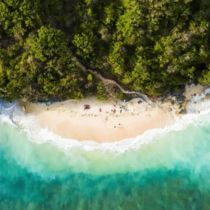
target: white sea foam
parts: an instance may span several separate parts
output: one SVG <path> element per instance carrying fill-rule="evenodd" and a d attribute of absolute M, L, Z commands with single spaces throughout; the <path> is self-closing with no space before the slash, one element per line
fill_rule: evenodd
<path fill-rule="evenodd" d="M 187 113 L 196 113 L 208 111 L 208 110 L 210 107 L 210 99 L 208 97 L 210 94 L 210 88 L 207 88 L 202 94 L 193 96 L 190 102 L 188 103 L 187 108 Z"/>
<path fill-rule="evenodd" d="M 149 130 L 143 134 L 136 137 L 115 142 L 109 143 L 97 143 L 93 141 L 79 141 L 75 139 L 66 139 L 59 136 L 46 129 L 41 128 L 33 115 L 23 113 L 17 105 L 14 115 L 14 119 L 18 125 L 15 129 L 20 129 L 21 132 L 28 137 L 23 139 L 21 134 L 20 137 L 21 141 L 11 141 L 12 154 L 18 163 L 34 173 L 37 173 L 43 177 L 47 170 L 50 175 L 52 171 L 60 174 L 60 171 L 66 170 L 67 168 L 78 172 L 86 172 L 95 174 L 108 174 L 116 172 L 120 172 L 141 170 L 163 166 L 168 168 L 173 167 L 173 163 L 177 161 L 182 161 L 184 165 L 188 161 L 192 161 L 195 153 L 191 151 L 191 147 L 185 148 L 186 141 L 181 139 L 173 134 L 171 139 L 167 133 L 183 130 L 189 126 L 194 125 L 199 126 L 203 123 L 209 120 L 206 116 L 210 116 L 210 110 L 206 109 L 199 113 L 190 113 L 176 119 L 176 122 L 173 124 L 161 129 L 155 129 Z M 5 115 L 1 116 L 1 120 L 10 125 L 14 126 L 10 121 L 10 117 Z M 196 145 L 196 138 L 192 138 L 192 143 L 189 145 Z M 14 139 L 13 136 L 9 139 Z M 148 156 L 149 153 L 153 154 Z"/>
<path fill-rule="evenodd" d="M 163 128 L 149 130 L 142 134 L 133 138 L 126 139 L 119 141 L 108 143 L 99 143 L 92 141 L 79 141 L 75 139 L 71 139 L 63 138 L 57 135 L 50 131 L 46 128 L 41 128 L 37 122 L 35 117 L 31 115 L 23 113 L 18 106 L 15 107 L 14 114 L 14 120 L 18 123 L 18 128 L 25 132 L 28 136 L 30 141 L 39 144 L 50 143 L 56 146 L 65 151 L 68 151 L 72 149 L 76 149 L 88 151 L 94 151 L 98 150 L 102 151 L 119 152 L 121 153 L 130 150 L 135 150 L 139 149 L 143 145 L 148 144 L 155 140 L 160 139 L 159 137 L 166 134 L 170 132 L 181 130 L 192 124 L 195 125 L 199 125 L 209 120 L 206 116 L 210 115 L 210 99 L 206 99 L 206 96 L 210 94 L 210 89 L 206 89 L 202 95 L 192 97 L 192 100 L 188 103 L 187 110 L 188 113 L 182 116 L 176 118 L 174 123 Z M 10 119 L 8 115 L 1 115 L 1 120 L 14 126 Z"/>

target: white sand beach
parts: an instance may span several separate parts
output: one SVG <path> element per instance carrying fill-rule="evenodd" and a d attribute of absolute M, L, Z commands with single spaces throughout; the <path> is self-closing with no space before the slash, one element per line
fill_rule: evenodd
<path fill-rule="evenodd" d="M 24 106 L 24 111 L 28 114 L 33 115 L 37 120 L 41 127 L 46 128 L 55 133 L 65 138 L 68 138 L 80 140 L 90 140 L 98 142 L 111 142 L 134 137 L 141 134 L 150 129 L 158 128 L 162 128 L 174 122 L 177 116 L 178 110 L 180 111 L 179 105 L 172 103 L 170 99 L 166 102 L 157 102 L 150 106 L 146 103 L 142 103 L 139 99 L 134 99 L 128 102 L 118 101 L 109 101 L 103 102 L 93 98 L 87 98 L 89 99 L 77 100 L 68 100 L 63 102 L 59 102 L 51 104 L 39 103 L 38 104 L 32 103 L 26 103 Z M 201 94 L 205 87 L 192 85 L 190 86 L 186 86 L 185 94 L 186 102 L 189 101 L 192 96 L 196 94 Z"/>
<path fill-rule="evenodd" d="M 49 105 L 28 103 L 25 107 L 25 112 L 35 116 L 42 127 L 46 128 L 63 137 L 67 138 L 71 138 L 79 140 L 91 140 L 99 142 L 109 142 L 116 141 L 137 136 L 150 129 L 163 127 L 173 122 L 175 115 L 170 103 L 161 104 L 161 106 L 157 105 L 149 106 L 144 103 L 140 103 L 138 99 L 134 99 L 128 102 L 116 102 L 112 101 L 104 102 L 99 101 L 93 98 L 94 99 L 87 99 L 79 101 L 74 100 L 70 100 Z"/>

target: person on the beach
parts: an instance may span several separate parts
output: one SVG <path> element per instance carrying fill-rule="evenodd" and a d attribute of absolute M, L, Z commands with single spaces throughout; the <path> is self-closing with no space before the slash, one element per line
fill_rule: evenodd
<path fill-rule="evenodd" d="M 90 109 L 90 105 L 89 104 L 85 104 L 84 106 L 84 110 L 86 110 Z"/>

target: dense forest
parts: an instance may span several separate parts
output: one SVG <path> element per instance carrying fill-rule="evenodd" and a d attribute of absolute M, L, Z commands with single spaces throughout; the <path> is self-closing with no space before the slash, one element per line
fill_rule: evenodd
<path fill-rule="evenodd" d="M 122 89 L 144 93 L 151 97 L 156 97 L 178 92 L 188 83 L 194 82 L 206 85 L 210 84 L 210 0 L 0 0 L 0 97 L 10 99 L 25 98 L 32 101 L 61 100 L 71 98 L 80 98 L 93 95 L 103 98 L 108 96 L 123 97 Z M 116 83 L 110 83 L 105 81 L 115 81 Z"/>

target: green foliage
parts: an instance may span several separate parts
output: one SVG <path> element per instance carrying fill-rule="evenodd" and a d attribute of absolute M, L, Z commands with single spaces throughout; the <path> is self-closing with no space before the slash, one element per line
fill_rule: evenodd
<path fill-rule="evenodd" d="M 100 81 L 97 85 L 97 98 L 100 100 L 104 100 L 108 99 L 108 94 L 106 89 L 102 83 Z"/>
<path fill-rule="evenodd" d="M 107 95 L 105 87 L 91 74 L 84 74 L 72 61 L 72 56 L 77 56 L 86 67 L 96 70 L 105 77 L 113 79 L 126 88 L 131 90 L 142 91 L 151 96 L 160 96 L 172 91 L 177 91 L 189 82 L 194 82 L 209 85 L 210 81 L 210 22 L 210 9 L 209 2 L 205 0 L 178 0 L 174 1 L 168 0 L 151 0 L 147 1 L 129 0 L 71 0 L 67 1 L 63 0 L 1 0 L 0 5 L 0 96 L 11 99 L 23 97 L 32 100 L 60 100 L 68 98 L 80 98 L 84 96 L 95 95 L 102 99 Z"/>
<path fill-rule="evenodd" d="M 80 73 L 76 67 L 72 62 L 72 58 L 71 51 L 69 50 L 67 41 L 64 33 L 60 30 L 54 28 L 41 26 L 37 33 L 32 35 L 26 40 L 26 44 L 25 48 L 27 53 L 26 58 L 22 61 L 21 65 L 25 67 L 22 70 L 26 69 L 26 64 L 30 66 L 26 73 L 28 78 L 33 78 L 40 87 L 42 87 L 42 94 L 51 96 L 53 98 L 65 98 L 65 96 L 72 97 L 81 97 L 82 95 L 80 88 L 79 81 Z"/>
<path fill-rule="evenodd" d="M 91 33 L 87 34 L 84 33 L 80 34 L 75 34 L 75 35 L 72 42 L 76 49 L 77 49 L 77 53 L 79 56 L 83 56 L 85 58 L 90 58 L 93 53 L 93 49 L 92 45 L 93 41 L 92 42 L 93 38 L 93 34 Z"/>
<path fill-rule="evenodd" d="M 8 1 L 4 1 L 0 2 L 0 19 L 1 25 L 5 32 L 8 36 L 12 36 L 17 39 L 21 39 L 28 33 L 32 30 L 36 28 L 41 22 L 38 11 L 39 11 L 39 2 L 38 0 L 34 1 L 26 0 L 6 0 Z"/>
<path fill-rule="evenodd" d="M 199 77 L 199 82 L 203 85 L 210 85 L 210 65 L 209 65 L 207 70 L 205 71 L 203 71 L 203 72 L 200 78 Z"/>

